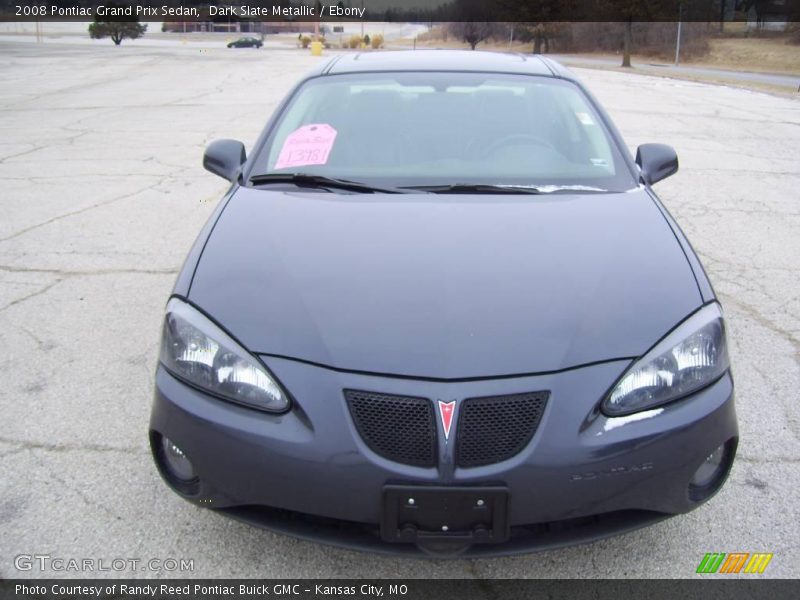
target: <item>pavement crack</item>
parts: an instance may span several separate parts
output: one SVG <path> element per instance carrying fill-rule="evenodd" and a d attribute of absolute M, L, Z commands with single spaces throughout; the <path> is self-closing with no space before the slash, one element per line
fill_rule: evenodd
<path fill-rule="evenodd" d="M 766 458 L 745 456 L 741 454 L 737 454 L 736 459 L 737 462 L 741 462 L 749 464 L 776 464 L 780 465 L 785 464 L 800 464 L 800 457 L 796 456 L 783 456 Z"/>
<path fill-rule="evenodd" d="M 42 145 L 38 145 L 27 150 L 14 154 L 9 155 L 4 157 L 0 160 L 0 164 L 4 164 L 8 160 L 28 155 L 34 153 L 43 149 L 48 146 Z"/>
<path fill-rule="evenodd" d="M 751 318 L 758 324 L 767 329 L 785 341 L 792 347 L 793 353 L 792 357 L 796 365 L 800 366 L 800 338 L 790 332 L 785 330 L 752 307 L 747 304 L 733 298 L 726 296 L 724 303 L 734 305 Z"/>
<path fill-rule="evenodd" d="M 135 269 L 127 268 L 113 269 L 115 268 L 90 270 L 87 271 L 75 270 L 17 267 L 11 265 L 0 265 L 0 272 L 21 273 L 34 273 L 59 275 L 65 277 L 96 276 L 123 274 L 164 275 L 173 275 L 178 273 L 178 268 L 174 267 L 161 269 Z"/>
<path fill-rule="evenodd" d="M 12 451 L 6 452 L 6 454 L 15 453 L 28 450 L 42 450 L 50 452 L 116 452 L 128 454 L 137 454 L 141 452 L 141 448 L 137 447 L 119 447 L 96 444 L 65 444 L 38 442 L 0 437 L 0 443 L 10 445 L 15 447 Z"/>
<path fill-rule="evenodd" d="M 795 440 L 800 441 L 800 425 L 792 412 L 791 408 L 785 403 L 779 392 L 774 395 L 780 400 L 778 400 L 784 407 L 784 413 L 788 428 Z M 762 377 L 766 385 L 770 387 L 774 390 L 776 389 L 767 373 L 755 364 L 750 367 Z"/>
<path fill-rule="evenodd" d="M 31 338 L 36 344 L 38 351 L 46 351 L 52 348 L 51 344 L 45 342 L 37 336 L 34 332 L 27 328 L 17 324 L 17 328 Z"/>
<path fill-rule="evenodd" d="M 121 517 L 116 513 L 103 504 L 97 501 L 96 498 L 91 496 L 78 486 L 76 485 L 74 480 L 69 480 L 63 477 L 53 469 L 39 460 L 40 466 L 48 472 L 51 478 L 60 484 L 65 488 L 75 493 L 86 505 L 100 510 L 112 517 L 118 519 Z"/>
<path fill-rule="evenodd" d="M 42 288 L 36 291 L 17 299 L 12 301 L 4 306 L 0 307 L 0 312 L 3 312 L 8 309 L 14 306 L 24 302 L 41 295 L 45 293 L 64 280 L 59 278 L 54 281 L 48 284 Z"/>
<path fill-rule="evenodd" d="M 0 242 L 5 242 L 21 236 L 29 232 L 40 228 L 69 217 L 74 216 L 133 197 L 156 187 L 162 183 L 161 178 L 159 181 L 138 190 L 119 196 L 73 211 L 56 216 L 39 223 L 24 228 L 14 233 L 0 239 Z"/>

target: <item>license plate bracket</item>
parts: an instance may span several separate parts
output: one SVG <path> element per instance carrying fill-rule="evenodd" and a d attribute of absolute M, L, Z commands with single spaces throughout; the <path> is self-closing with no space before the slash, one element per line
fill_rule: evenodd
<path fill-rule="evenodd" d="M 501 543 L 508 540 L 509 532 L 508 517 L 508 488 L 501 486 L 472 486 L 468 487 L 393 485 L 386 485 L 384 489 L 381 528 L 381 537 L 385 542 L 414 543 L 441 540 L 462 540 L 469 543 Z"/>

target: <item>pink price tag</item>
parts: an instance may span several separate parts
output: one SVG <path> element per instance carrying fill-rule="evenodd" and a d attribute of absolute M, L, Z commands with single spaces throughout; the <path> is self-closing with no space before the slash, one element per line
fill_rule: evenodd
<path fill-rule="evenodd" d="M 310 124 L 299 128 L 287 136 L 274 168 L 279 169 L 301 166 L 326 164 L 337 134 L 336 130 L 328 124 Z"/>

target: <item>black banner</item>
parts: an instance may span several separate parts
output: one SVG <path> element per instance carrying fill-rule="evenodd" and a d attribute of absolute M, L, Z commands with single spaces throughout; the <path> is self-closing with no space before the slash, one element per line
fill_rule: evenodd
<path fill-rule="evenodd" d="M 695 580 L 386 580 L 362 580 L 344 579 L 322 580 L 300 579 L 288 580 L 179 580 L 114 580 L 94 579 L 0 580 L 0 596 L 5 600 L 241 600 L 276 598 L 299 600 L 317 600 L 337 598 L 403 600 L 419 600 L 524 599 L 615 600 L 645 597 L 649 600 L 699 599 L 706 600 L 746 598 L 754 600 L 774 600 L 782 598 L 797 598 L 800 593 L 799 580 L 763 580 L 756 576 L 737 576 L 727 579 L 704 579 L 700 576 Z"/>
<path fill-rule="evenodd" d="M 64 21 L 121 20 L 193 22 L 220 21 L 238 21 L 305 22 L 319 20 L 411 22 L 512 22 L 538 23 L 559 22 L 695 22 L 746 21 L 762 26 L 767 23 L 777 28 L 800 21 L 800 0 L 221 0 L 217 1 L 185 0 L 148 0 L 137 2 L 125 0 L 0 0 L 0 21 Z"/>

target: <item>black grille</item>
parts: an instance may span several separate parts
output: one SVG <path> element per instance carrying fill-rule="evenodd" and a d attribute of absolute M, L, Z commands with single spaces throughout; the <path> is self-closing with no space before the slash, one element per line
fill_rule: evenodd
<path fill-rule="evenodd" d="M 370 449 L 389 460 L 405 464 L 424 467 L 435 467 L 437 459 L 435 422 L 431 400 L 423 398 L 391 395 L 378 393 L 349 390 L 344 391 L 352 417 L 359 434 Z"/>
<path fill-rule="evenodd" d="M 495 463 L 509 458 L 519 453 L 529 442 L 537 429 L 550 392 L 539 392 L 467 399 L 461 404 L 456 437 L 456 464 L 460 467 L 473 467 Z"/>

